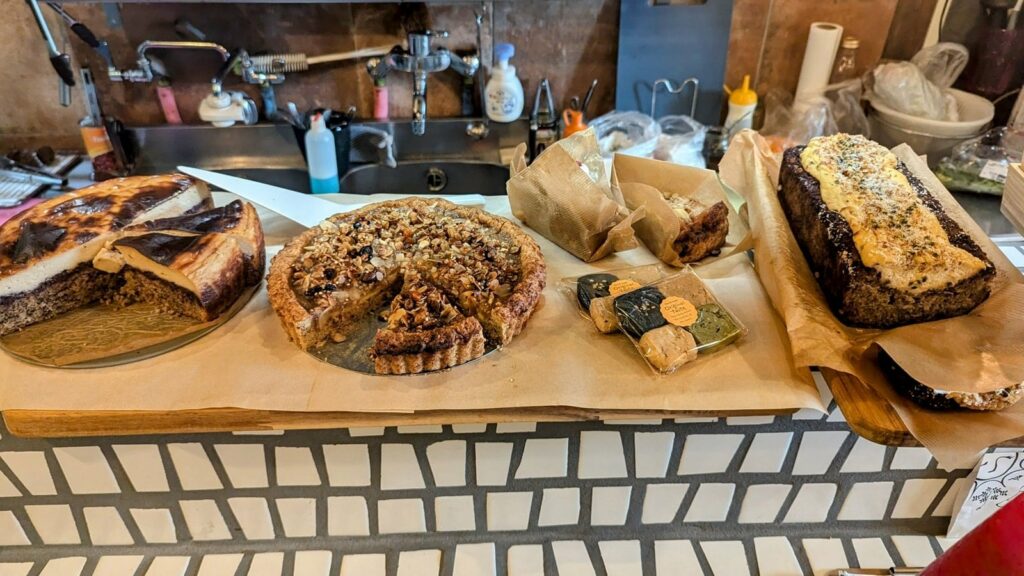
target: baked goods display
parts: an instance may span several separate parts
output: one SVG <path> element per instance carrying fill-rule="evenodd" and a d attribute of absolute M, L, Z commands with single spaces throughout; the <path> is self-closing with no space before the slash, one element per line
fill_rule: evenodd
<path fill-rule="evenodd" d="M 785 151 L 780 178 L 779 199 L 794 234 L 837 318 L 852 326 L 884 328 L 951 317 L 967 313 L 988 297 L 996 270 L 977 243 L 946 214 L 941 205 L 888 149 L 863 137 L 843 134 L 813 139 L 808 145 Z"/>
<path fill-rule="evenodd" d="M 0 226 L 0 336 L 102 299 L 130 302 L 140 300 L 162 302 L 169 311 L 203 319 L 214 318 L 233 303 L 244 287 L 260 282 L 263 266 L 263 237 L 258 218 L 251 206 L 238 203 L 227 209 L 214 209 L 206 185 L 179 174 L 113 179 L 36 205 Z"/>
<path fill-rule="evenodd" d="M 987 392 L 974 392 L 950 390 L 937 390 L 915 379 L 908 373 L 883 349 L 879 351 L 879 365 L 889 382 L 897 392 L 924 407 L 936 410 L 950 410 L 963 409 L 979 411 L 992 411 L 1005 409 L 1024 399 L 1024 383 Z"/>
<path fill-rule="evenodd" d="M 705 285 L 688 267 L 672 275 L 664 276 L 659 266 L 643 266 L 634 268 L 591 274 L 563 280 L 563 285 L 576 291 L 573 295 L 582 309 L 586 310 L 600 332 L 610 333 L 620 329 L 630 338 L 649 365 L 659 373 L 670 373 L 704 353 L 711 353 L 735 341 L 745 333 L 745 329 L 715 298 Z M 638 279 L 647 279 L 643 286 Z"/>
<path fill-rule="evenodd" d="M 458 206 L 446 201 L 411 198 L 375 204 L 334 216 L 292 240 L 273 260 L 268 281 L 269 299 L 290 338 L 302 349 L 308 350 L 346 339 L 356 321 L 386 306 L 386 326 L 379 330 L 370 351 L 377 374 L 417 373 L 456 366 L 483 355 L 485 340 L 505 346 L 522 330 L 538 302 L 545 283 L 545 263 L 536 242 L 510 221 L 476 209 Z"/>

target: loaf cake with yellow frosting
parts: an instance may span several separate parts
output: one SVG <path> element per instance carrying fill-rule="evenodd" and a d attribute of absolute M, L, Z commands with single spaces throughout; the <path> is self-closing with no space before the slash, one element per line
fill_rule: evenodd
<path fill-rule="evenodd" d="M 890 150 L 863 137 L 843 134 L 812 139 L 809 144 L 785 151 L 780 178 L 779 197 L 790 226 L 836 316 L 851 326 L 885 328 L 966 314 L 988 297 L 995 269 L 980 247 L 948 216 L 939 202 Z"/>

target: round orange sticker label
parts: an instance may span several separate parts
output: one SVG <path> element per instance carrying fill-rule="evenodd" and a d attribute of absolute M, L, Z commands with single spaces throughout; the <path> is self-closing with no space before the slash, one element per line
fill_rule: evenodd
<path fill-rule="evenodd" d="M 687 327 L 695 323 L 698 317 L 698 312 L 695 306 L 689 301 L 681 297 L 673 296 L 669 296 L 662 301 L 660 305 L 660 310 L 663 317 L 672 324 L 682 327 Z"/>
<path fill-rule="evenodd" d="M 640 288 L 640 284 L 634 280 L 626 279 L 618 280 L 612 283 L 609 287 L 609 292 L 611 296 L 616 297 Z"/>

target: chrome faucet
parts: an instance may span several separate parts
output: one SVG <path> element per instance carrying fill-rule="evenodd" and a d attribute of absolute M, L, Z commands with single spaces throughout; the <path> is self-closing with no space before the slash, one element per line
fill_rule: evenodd
<path fill-rule="evenodd" d="M 111 81 L 118 82 L 152 82 L 155 75 L 166 75 L 166 71 L 160 61 L 151 57 L 147 54 L 153 50 L 208 50 L 217 52 L 225 63 L 231 58 L 231 53 L 221 45 L 210 42 L 186 41 L 153 41 L 145 40 L 137 46 L 137 69 L 120 70 L 113 65 L 112 61 L 108 61 L 108 74 Z"/>
<path fill-rule="evenodd" d="M 450 67 L 464 77 L 473 76 L 479 67 L 479 57 L 475 55 L 460 57 L 452 55 L 450 51 L 443 47 L 431 48 L 431 38 L 448 38 L 448 31 L 424 31 L 408 33 L 406 50 L 397 47 L 382 58 L 369 72 L 375 79 L 384 77 L 393 69 L 413 74 L 413 109 L 412 130 L 415 135 L 425 134 L 427 111 L 427 78 L 428 74 L 444 71 Z"/>

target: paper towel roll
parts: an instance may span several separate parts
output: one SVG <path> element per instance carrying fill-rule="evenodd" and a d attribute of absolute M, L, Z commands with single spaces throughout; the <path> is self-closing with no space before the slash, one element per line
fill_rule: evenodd
<path fill-rule="evenodd" d="M 829 82 L 835 59 L 843 34 L 843 27 L 837 24 L 825 22 L 817 22 L 811 24 L 806 48 L 796 92 L 796 100 L 822 95 Z"/>

